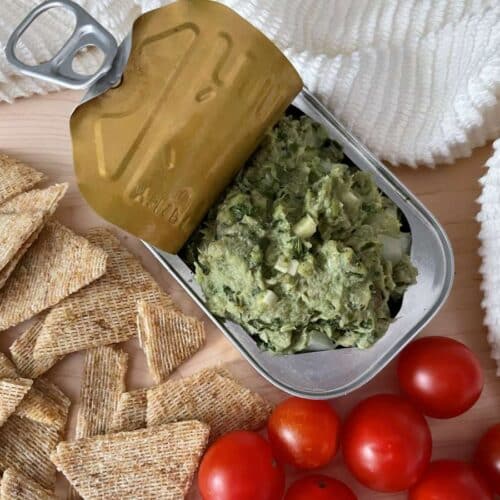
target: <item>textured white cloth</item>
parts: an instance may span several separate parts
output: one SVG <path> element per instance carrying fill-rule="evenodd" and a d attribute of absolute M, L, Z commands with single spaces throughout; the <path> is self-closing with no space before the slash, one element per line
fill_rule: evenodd
<path fill-rule="evenodd" d="M 488 327 L 489 331 L 488 337 L 492 347 L 492 356 L 497 362 L 498 368 L 497 372 L 500 376 L 500 257 L 500 138 L 494 144 L 495 153 L 487 162 L 488 171 L 480 181 L 483 187 L 482 193 L 478 200 L 481 206 L 478 218 L 481 224 L 480 237 L 482 244 L 480 251 L 482 258 L 481 272 L 483 277 L 482 287 L 484 294 L 483 306 L 485 310 L 485 323 Z"/>
<path fill-rule="evenodd" d="M 274 40 L 296 66 L 308 87 L 378 156 L 395 164 L 402 163 L 414 166 L 449 162 L 469 154 L 473 148 L 500 136 L 500 0 L 219 0 L 237 11 Z M 483 180 L 481 230 L 486 316 L 497 360 L 500 348 L 500 279 L 494 280 L 496 244 L 500 245 L 500 221 L 496 224 L 495 215 L 500 219 L 500 175 L 495 167 L 500 160 L 491 159 L 488 173 Z M 120 40 L 126 35 L 134 18 L 142 12 L 164 5 L 171 0 L 78 0 L 81 4 Z M 33 63 L 49 57 L 68 35 L 68 25 L 59 12 L 52 11 L 26 36 L 22 50 L 23 58 Z M 6 62 L 2 50 L 0 56 L 0 100 L 12 101 L 16 97 L 56 90 L 49 85 L 16 75 Z M 0 50 L 13 28 L 38 0 L 0 0 Z M 91 53 L 79 60 L 80 68 L 89 69 L 95 67 L 96 61 Z"/>

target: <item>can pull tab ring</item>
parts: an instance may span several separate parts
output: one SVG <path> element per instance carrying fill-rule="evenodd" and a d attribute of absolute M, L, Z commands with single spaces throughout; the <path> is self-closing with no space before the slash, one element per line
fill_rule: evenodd
<path fill-rule="evenodd" d="M 7 42 L 5 52 L 7 60 L 23 74 L 37 78 L 73 89 L 81 89 L 89 87 L 109 71 L 118 50 L 116 41 L 112 34 L 108 31 L 82 8 L 71 0 L 48 0 L 32 10 L 12 33 Z M 21 37 L 32 23 L 43 13 L 50 9 L 59 7 L 74 13 L 76 24 L 73 33 L 56 55 L 48 61 L 34 66 L 25 64 L 16 56 L 15 49 Z M 98 70 L 89 76 L 75 72 L 72 66 L 75 57 L 82 48 L 95 46 L 104 53 L 104 59 Z"/>

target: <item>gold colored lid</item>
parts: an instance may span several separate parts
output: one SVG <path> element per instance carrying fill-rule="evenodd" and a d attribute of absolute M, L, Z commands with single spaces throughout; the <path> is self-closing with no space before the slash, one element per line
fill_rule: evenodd
<path fill-rule="evenodd" d="M 302 87 L 302 81 L 293 67 L 277 47 L 260 32 L 230 9 L 209 0 L 182 0 L 141 16 L 134 24 L 130 57 L 120 85 L 79 106 L 71 117 L 75 169 L 81 192 L 92 207 L 104 218 L 165 251 L 177 253 L 199 224 L 208 210 L 257 146 L 267 128 L 275 123 Z"/>

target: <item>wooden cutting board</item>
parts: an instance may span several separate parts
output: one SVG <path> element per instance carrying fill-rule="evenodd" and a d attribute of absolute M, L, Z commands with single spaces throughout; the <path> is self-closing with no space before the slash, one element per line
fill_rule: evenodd
<path fill-rule="evenodd" d="M 464 342 L 479 356 L 485 373 L 486 383 L 483 394 L 477 404 L 464 415 L 448 421 L 429 420 L 434 440 L 433 458 L 470 459 L 479 436 L 493 423 L 500 421 L 500 378 L 495 377 L 495 366 L 491 358 L 482 319 L 478 248 L 478 225 L 474 218 L 479 208 L 476 202 L 480 189 L 477 179 L 484 174 L 483 164 L 491 154 L 491 145 L 476 150 L 470 158 L 433 169 L 394 168 L 394 172 L 422 201 L 438 218 L 449 234 L 455 251 L 456 265 L 455 283 L 450 297 L 442 310 L 421 335 L 447 335 Z M 71 146 L 68 128 L 68 117 L 80 98 L 80 93 L 67 91 L 47 96 L 18 100 L 12 105 L 0 104 L 0 150 L 29 163 L 47 174 L 51 182 L 70 182 L 70 188 L 56 216 L 64 223 L 78 231 L 97 225 L 105 224 L 86 204 L 77 191 L 72 169 Z M 179 369 L 175 376 L 184 376 L 204 367 L 223 362 L 246 385 L 258 391 L 275 403 L 286 397 L 256 373 L 213 325 L 206 319 L 208 339 L 205 347 L 193 358 Z M 122 233 L 123 242 L 141 257 L 144 264 L 186 313 L 203 319 L 203 314 L 167 273 L 155 261 L 135 238 Z M 69 434 L 73 430 L 79 398 L 79 391 L 83 362 L 83 353 L 77 353 L 67 357 L 49 372 L 50 378 L 62 387 L 73 402 Z M 373 393 L 397 391 L 394 363 L 367 385 L 350 395 L 331 402 L 343 417 L 360 400 Z M 146 369 L 144 357 L 136 341 L 132 340 L 123 346 L 131 355 L 127 380 L 128 390 L 151 385 L 152 381 Z M 388 498 L 406 498 L 405 494 L 395 495 L 377 494 L 362 487 L 348 474 L 340 454 L 326 471 L 350 484 L 361 499 Z M 25 326 L 0 333 L 0 350 L 5 352 Z M 61 477 L 57 492 L 64 498 L 67 486 Z M 197 492 L 193 491 L 191 497 L 198 498 Z M 289 470 L 290 480 L 294 474 Z"/>

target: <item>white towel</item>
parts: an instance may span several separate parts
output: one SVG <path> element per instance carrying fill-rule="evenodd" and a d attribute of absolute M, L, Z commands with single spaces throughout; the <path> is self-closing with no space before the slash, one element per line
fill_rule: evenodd
<path fill-rule="evenodd" d="M 219 0 L 234 9 L 274 40 L 296 66 L 308 87 L 378 156 L 395 164 L 402 163 L 413 166 L 450 162 L 470 154 L 471 149 L 500 136 L 500 0 Z M 500 279 L 496 280 L 494 259 L 500 243 L 500 204 L 499 159 L 491 158 L 488 173 L 483 179 L 482 209 L 480 213 L 486 317 L 495 358 L 500 362 Z M 80 0 L 79 2 L 120 40 L 126 35 L 133 19 L 140 13 L 165 4 L 171 0 Z M 61 14 L 53 10 L 26 38 L 22 49 L 23 57 L 32 62 L 40 61 L 54 51 L 68 35 L 67 23 L 61 23 Z M 53 86 L 16 75 L 6 62 L 2 52 L 0 59 L 0 99 L 11 101 L 17 97 L 55 90 Z M 38 0 L 4 0 L 0 5 L 0 50 L 4 45 L 11 30 Z M 96 62 L 89 53 L 80 62 L 82 68 L 92 69 Z"/>
<path fill-rule="evenodd" d="M 478 200 L 481 206 L 478 219 L 481 224 L 480 237 L 482 244 L 480 251 L 482 259 L 481 273 L 483 277 L 482 288 L 484 293 L 483 306 L 485 310 L 485 322 L 489 330 L 488 338 L 492 347 L 492 356 L 497 362 L 497 372 L 500 376 L 500 244 L 500 138 L 494 144 L 495 153 L 487 162 L 487 172 L 480 181 L 483 187 L 482 192 Z"/>

